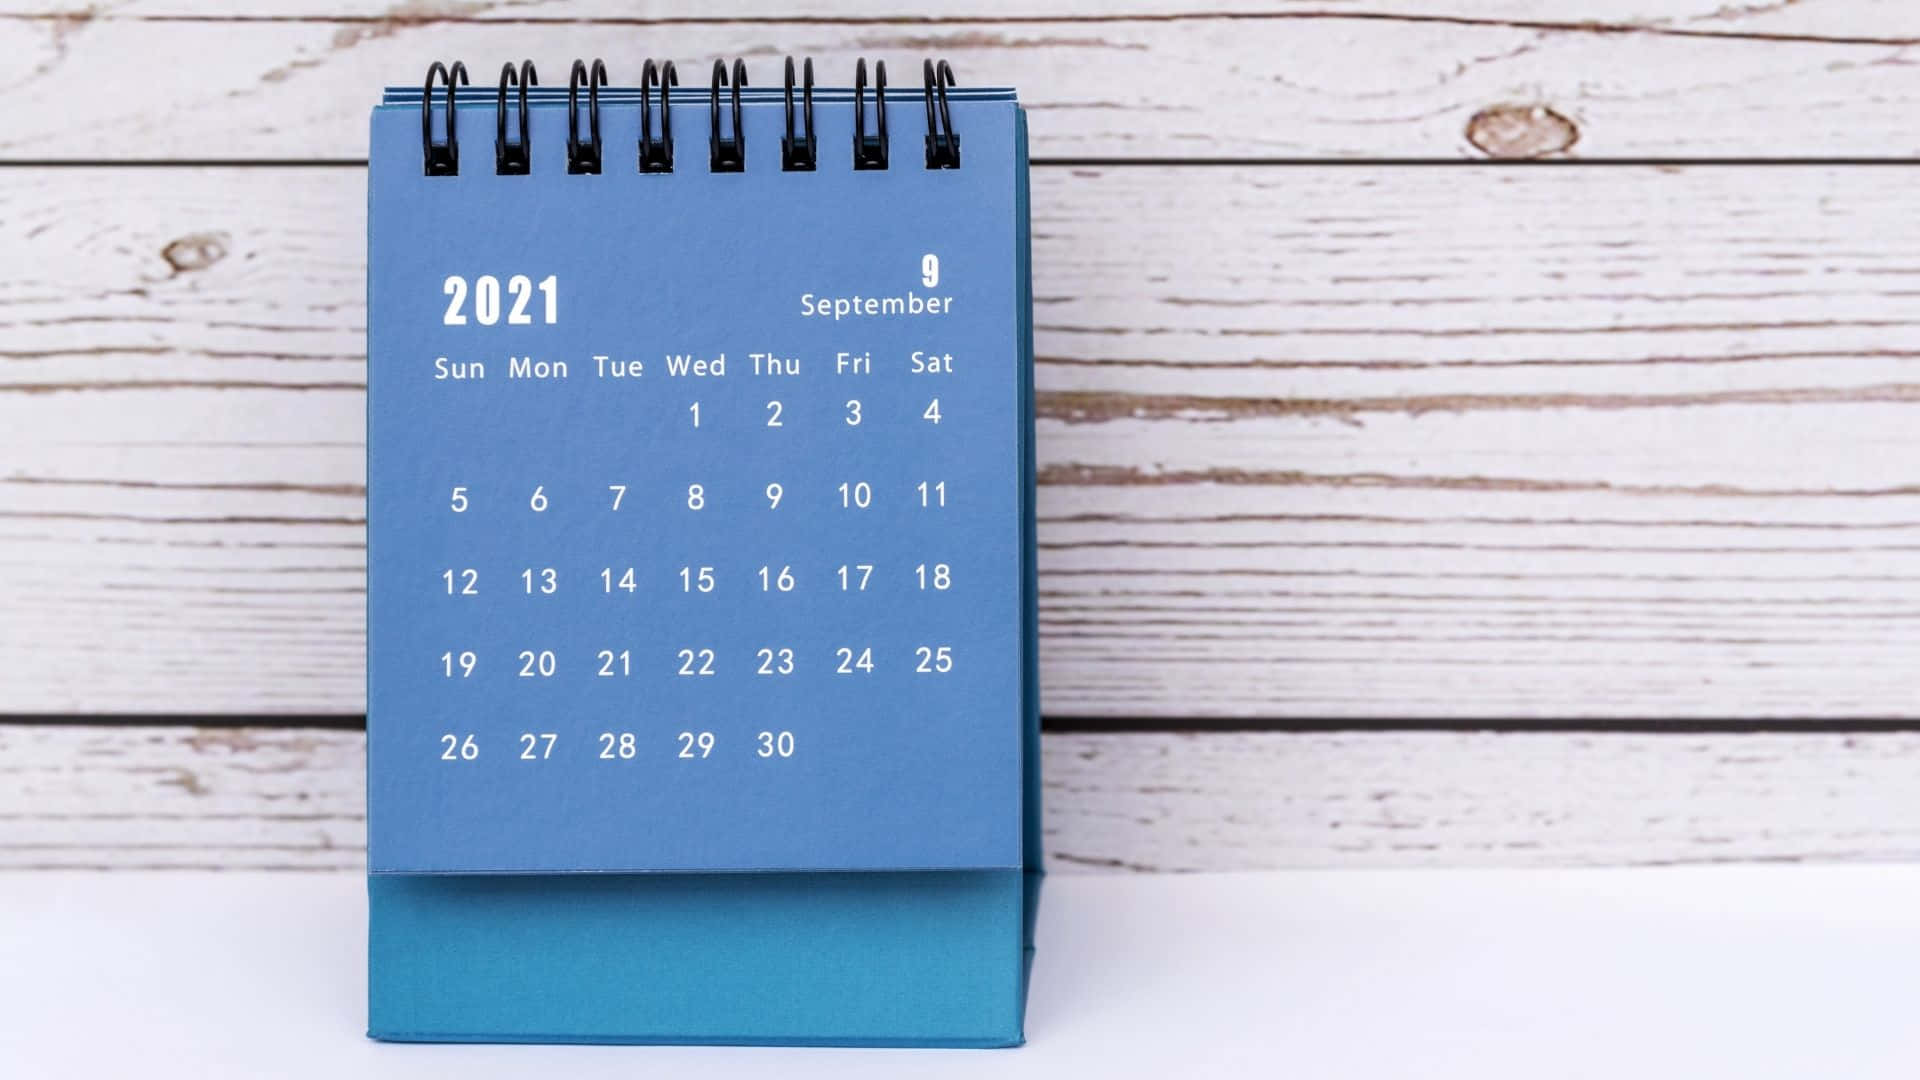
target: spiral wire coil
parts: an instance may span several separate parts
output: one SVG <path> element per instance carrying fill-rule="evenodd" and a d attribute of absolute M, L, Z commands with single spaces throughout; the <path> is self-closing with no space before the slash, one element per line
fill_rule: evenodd
<path fill-rule="evenodd" d="M 465 64 L 436 62 L 429 65 L 420 100 L 424 174 L 430 177 L 459 175 L 458 87 L 470 84 Z M 610 82 L 605 62 L 574 60 L 568 82 L 567 172 L 571 175 L 601 175 L 606 162 L 600 116 L 600 94 Z M 529 175 L 533 169 L 529 90 L 538 84 L 532 60 L 502 66 L 495 101 L 495 172 L 501 175 Z M 709 170 L 716 173 L 745 172 L 747 151 L 742 92 L 749 84 L 744 60 L 714 61 L 710 83 Z M 647 59 L 639 82 L 640 128 L 636 165 L 639 173 L 674 172 L 671 92 L 680 82 L 674 62 Z M 853 86 L 852 168 L 856 171 L 886 170 L 890 164 L 886 65 L 875 60 L 869 102 L 869 64 L 863 57 L 856 62 Z M 820 165 L 814 111 L 814 72 L 811 58 L 798 65 L 788 56 L 784 74 L 784 127 L 780 156 L 782 171 L 815 172 Z M 925 167 L 930 170 L 959 169 L 962 147 L 953 122 L 948 91 L 958 84 L 948 61 L 923 60 L 924 103 L 926 118 Z M 445 137 L 435 138 L 436 113 Z M 657 95 L 659 126 L 656 134 L 653 115 Z M 436 87 L 444 90 L 436 106 Z"/>

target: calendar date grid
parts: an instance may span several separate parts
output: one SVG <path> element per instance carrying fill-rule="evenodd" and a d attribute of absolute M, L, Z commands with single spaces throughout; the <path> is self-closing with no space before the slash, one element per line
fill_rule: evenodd
<path fill-rule="evenodd" d="M 772 762 L 794 758 L 806 729 L 717 723 L 725 708 L 651 710 L 648 722 L 610 721 L 603 710 L 577 708 L 580 694 L 605 686 L 633 685 L 627 700 L 648 698 L 666 682 L 694 688 L 737 678 L 776 687 L 815 672 L 852 686 L 898 672 L 929 688 L 966 675 L 967 644 L 942 633 L 939 624 L 967 579 L 991 577 L 991 571 L 935 544 L 907 559 L 874 536 L 899 538 L 902 512 L 942 536 L 949 522 L 992 519 L 1006 508 L 964 501 L 962 490 L 989 478 L 951 468 L 981 401 L 949 348 L 887 349 L 895 374 L 884 374 L 875 351 L 826 351 L 832 386 L 801 376 L 802 360 L 772 352 L 746 351 L 747 368 L 728 377 L 726 354 L 669 353 L 661 370 L 688 392 L 648 397 L 630 420 L 652 460 L 637 472 L 610 471 L 590 480 L 571 467 L 554 467 L 544 479 L 536 456 L 515 462 L 510 480 L 460 466 L 456 456 L 431 465 L 433 497 L 407 496 L 408 514 L 440 535 L 446 556 L 436 588 L 442 602 L 513 616 L 513 631 L 449 636 L 423 650 L 442 703 L 516 701 L 509 713 L 481 724 L 437 723 L 437 760 L 457 765 L 489 757 L 534 763 L 577 757 L 615 763 L 660 755 L 697 763 L 741 751 Z M 782 636 L 780 601 L 819 593 L 851 605 L 919 605 L 932 624 L 925 633 L 869 639 L 854 632 L 825 645 Z M 632 643 L 620 632 L 629 611 L 658 622 L 700 623 L 702 602 L 763 602 L 764 643 L 710 643 L 694 628 L 670 643 Z M 744 535 L 784 539 L 796 512 L 809 521 L 792 555 L 745 561 L 664 554 L 648 540 L 697 551 L 703 535 L 735 550 Z M 589 623 L 594 642 L 566 647 L 544 640 L 541 602 L 583 596 L 599 605 L 571 608 L 572 630 Z M 508 384 L 562 386 L 572 376 L 567 361 L 518 356 L 507 363 Z M 484 365 L 440 358 L 434 363 L 434 381 L 472 384 L 486 378 Z M 644 366 L 595 353 L 589 374 L 624 382 L 642 379 Z M 490 526 L 504 527 L 528 549 L 550 547 L 566 556 L 507 557 Z M 606 526 L 613 522 L 645 551 L 645 558 L 609 553 Z M 739 462 L 760 463 L 785 451 L 796 456 L 745 484 Z M 601 541 L 597 558 L 570 542 L 583 529 Z M 728 463 L 700 468 L 702 443 Z M 570 722 L 535 720 L 549 704 Z M 478 460 L 497 459 L 497 451 L 468 443 Z M 937 261 L 929 255 L 924 272 L 938 275 Z M 899 455 L 902 437 L 918 452 Z M 548 425 L 564 414 L 542 410 Z"/>

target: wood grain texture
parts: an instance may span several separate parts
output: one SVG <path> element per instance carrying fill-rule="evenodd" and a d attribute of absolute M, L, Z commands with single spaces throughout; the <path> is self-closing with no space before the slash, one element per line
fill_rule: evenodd
<path fill-rule="evenodd" d="M 1477 171 L 1338 167 L 1047 169 L 1035 173 L 1043 680 L 1050 715 L 1317 717 L 1914 717 L 1920 708 L 1910 664 L 1920 598 L 1915 356 L 1916 235 L 1904 170 L 1814 167 Z M 0 663 L 9 676 L 0 707 L 15 713 L 192 712 L 357 714 L 363 707 L 363 174 L 354 168 L 0 170 L 0 244 L 22 256 L 0 289 Z"/>
<path fill-rule="evenodd" d="M 367 109 L 384 83 L 415 83 L 430 58 L 464 58 L 483 78 L 501 62 L 531 56 L 554 78 L 576 54 L 601 51 L 624 80 L 646 54 L 672 54 L 698 71 L 711 57 L 742 56 L 768 81 L 785 53 L 814 55 L 825 72 L 850 71 L 855 55 L 881 57 L 909 76 L 925 54 L 949 56 L 968 81 L 1018 86 L 1032 111 L 1035 154 L 1078 158 L 1911 157 L 1920 147 L 1911 119 L 1920 93 L 1907 54 L 1920 39 L 1920 11 L 1902 0 L 1819 0 L 1741 5 L 1711 0 L 1583 0 L 1575 5 L 1518 0 L 1328 4 L 1310 0 L 1182 5 L 1133 0 L 1092 10 L 1071 0 L 961 4 L 906 16 L 875 0 L 822 13 L 816 5 L 758 2 L 715 16 L 709 6 L 682 2 L 635 5 L 596 0 L 538 3 L 440 2 L 281 5 L 258 2 L 81 4 L 66 0 L 7 0 L 0 4 L 0 54 L 11 58 L 0 160 L 325 159 L 364 157 Z"/>
<path fill-rule="evenodd" d="M 1920 718 L 1911 664 L 1919 602 L 1920 483 L 1914 479 L 1917 235 L 1906 169 L 1860 167 L 1516 169 L 1148 166 L 1035 171 L 1044 685 L 1050 714 L 1192 718 Z M 5 162 L 360 159 L 377 87 L 414 81 L 429 58 L 536 59 L 553 82 L 575 54 L 599 49 L 625 79 L 644 55 L 744 56 L 764 83 L 785 53 L 812 54 L 833 79 L 866 54 L 910 76 L 926 53 L 950 56 L 966 80 L 1020 86 L 1039 156 L 1060 160 L 1912 158 L 1920 6 L 1899 0 L 1578 0 L 1219 0 L 1202 8 L 1150 0 L 982 0 L 909 13 L 883 0 L 707 6 L 601 0 L 0 1 Z M 363 706 L 364 175 L 357 170 L 15 167 L 0 170 L 0 713 L 358 713 Z M 1549 865 L 1916 858 L 1911 802 L 1920 735 L 1050 734 L 1046 738 L 1049 863 L 1057 872 L 1395 865 Z M 336 729 L 0 726 L 0 867 L 360 868 L 364 833 L 361 736 Z"/>
<path fill-rule="evenodd" d="M 1047 866 L 1055 872 L 1248 870 L 1290 867 L 1640 865 L 1742 861 L 1876 861 L 1920 858 L 1920 824 L 1907 812 L 1920 759 L 1920 735 L 1753 735 L 1221 734 L 1053 734 L 1044 739 Z M 364 738 L 359 732 L 309 729 L 0 725 L 0 868 L 356 869 L 364 865 Z"/>

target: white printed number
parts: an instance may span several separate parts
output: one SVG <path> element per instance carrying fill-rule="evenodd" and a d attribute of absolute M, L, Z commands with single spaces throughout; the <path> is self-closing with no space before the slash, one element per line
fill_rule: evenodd
<path fill-rule="evenodd" d="M 919 645 L 916 649 L 916 673 L 946 673 L 951 671 L 953 662 L 949 646 L 932 647 Z"/>
<path fill-rule="evenodd" d="M 521 760 L 545 760 L 549 758 L 557 739 L 557 733 L 548 732 L 536 733 L 527 732 L 520 734 L 521 752 L 519 756 Z"/>
<path fill-rule="evenodd" d="M 842 482 L 838 488 L 843 508 L 866 509 L 871 505 L 872 493 L 870 484 L 861 480 L 860 482 Z"/>
<path fill-rule="evenodd" d="M 630 732 L 603 732 L 598 735 L 600 747 L 598 758 L 602 760 L 632 760 L 637 754 L 636 736 Z"/>
<path fill-rule="evenodd" d="M 931 253 L 923 255 L 921 262 L 921 277 L 923 286 L 930 288 L 937 286 L 940 280 L 940 265 L 938 255 Z"/>
<path fill-rule="evenodd" d="M 677 736 L 681 746 L 677 757 L 684 759 L 703 759 L 709 756 L 715 743 L 715 736 L 709 731 L 695 732 L 683 731 Z"/>
<path fill-rule="evenodd" d="M 781 731 L 777 733 L 762 730 L 758 735 L 757 755 L 762 758 L 777 756 L 783 758 L 791 757 L 794 751 L 794 737 L 790 731 Z"/>
<path fill-rule="evenodd" d="M 443 321 L 445 325 L 468 325 L 467 302 L 471 291 L 473 321 L 481 325 L 496 325 L 501 319 L 502 289 L 500 280 L 491 274 L 474 278 L 470 290 L 467 278 L 452 274 L 443 281 L 443 294 L 449 298 Z M 544 323 L 550 325 L 557 323 L 557 276 L 549 275 L 536 285 L 528 275 L 515 274 L 508 278 L 505 291 L 509 300 L 505 321 L 509 325 L 530 325 L 535 321 L 528 308 L 536 289 L 543 298 Z"/>
<path fill-rule="evenodd" d="M 477 759 L 479 751 L 473 735 L 469 734 L 462 737 L 450 733 L 440 736 L 443 751 L 439 759 L 446 761 L 471 761 Z"/>

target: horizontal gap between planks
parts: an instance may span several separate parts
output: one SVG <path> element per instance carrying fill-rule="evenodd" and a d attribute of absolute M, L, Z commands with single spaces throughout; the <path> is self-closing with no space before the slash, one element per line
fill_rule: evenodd
<path fill-rule="evenodd" d="M 1335 168 L 1545 168 L 1553 169 L 1682 167 L 1793 168 L 1849 166 L 1870 167 L 1900 167 L 1920 165 L 1920 157 L 1773 157 L 1545 158 L 1527 159 L 1445 158 L 1344 158 L 1231 157 L 1215 158 L 1097 157 L 1032 158 L 1029 163 L 1033 168 L 1235 168 L 1258 167 Z M 67 159 L 0 159 L 0 169 L 49 168 L 226 168 L 243 169 L 326 168 L 365 169 L 366 159 Z"/>
<path fill-rule="evenodd" d="M 1374 733 L 1460 733 L 1529 734 L 1546 733 L 1672 735 L 1735 734 L 1880 734 L 1920 732 L 1920 718 L 1784 719 L 1691 718 L 1667 720 L 1651 718 L 1595 719 L 1510 718 L 1460 719 L 1191 717 L 1141 717 L 1050 715 L 1043 718 L 1043 731 L 1062 733 L 1266 732 L 1279 734 Z M 151 726 L 228 726 L 364 730 L 365 715 L 293 714 L 259 715 L 175 713 L 94 715 L 78 714 L 0 714 L 0 725 Z"/>

